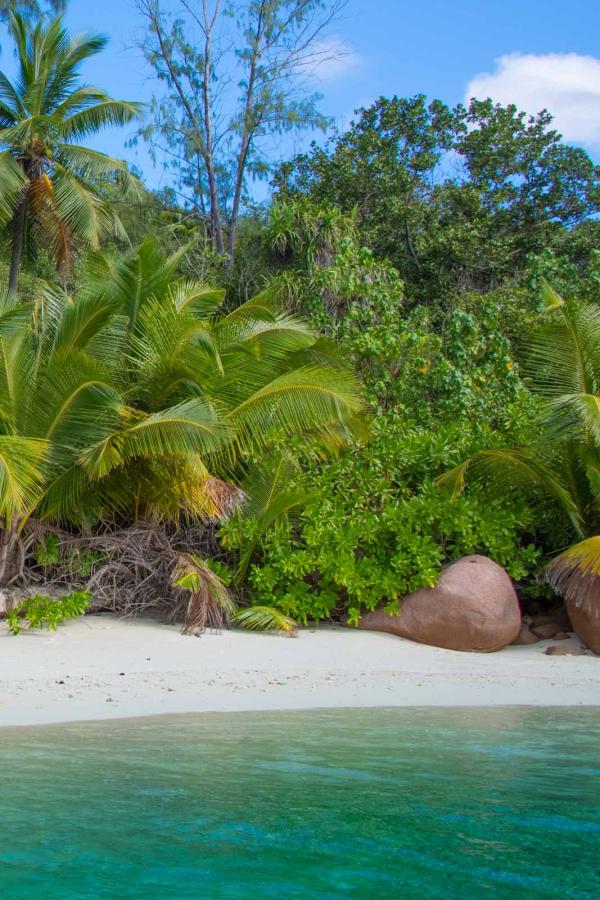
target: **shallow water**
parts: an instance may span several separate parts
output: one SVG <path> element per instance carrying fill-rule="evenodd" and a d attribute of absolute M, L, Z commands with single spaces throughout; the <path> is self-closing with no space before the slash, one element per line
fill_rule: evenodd
<path fill-rule="evenodd" d="M 488 710 L 428 709 L 331 711 L 190 716 L 4 730 L 0 731 L 0 896 L 5 900 L 70 898 L 274 898 L 393 897 L 411 898 L 600 897 L 600 709 L 580 710 L 513 708 Z"/>

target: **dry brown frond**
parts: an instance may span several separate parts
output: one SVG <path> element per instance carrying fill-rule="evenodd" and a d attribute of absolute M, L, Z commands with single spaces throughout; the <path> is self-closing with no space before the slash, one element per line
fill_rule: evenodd
<path fill-rule="evenodd" d="M 560 595 L 577 606 L 588 612 L 600 610 L 600 536 L 594 536 L 574 545 L 554 559 L 545 569 L 544 578 Z"/>

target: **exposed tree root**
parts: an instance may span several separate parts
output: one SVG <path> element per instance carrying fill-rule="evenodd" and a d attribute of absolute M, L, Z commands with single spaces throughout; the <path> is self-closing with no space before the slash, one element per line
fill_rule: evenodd
<path fill-rule="evenodd" d="M 150 611 L 170 622 L 183 622 L 183 633 L 198 633 L 206 627 L 221 627 L 228 619 L 226 604 L 214 602 L 219 592 L 225 590 L 208 568 L 196 567 L 198 576 L 197 589 L 192 592 L 173 583 L 184 559 L 190 561 L 190 550 L 194 553 L 194 559 L 219 556 L 219 548 L 216 538 L 216 524 L 208 523 L 179 528 L 160 524 L 144 523 L 118 530 L 108 529 L 84 536 L 77 536 L 51 529 L 47 532 L 58 537 L 61 561 L 47 570 L 35 562 L 31 555 L 32 545 L 43 539 L 43 529 L 37 524 L 32 525 L 32 532 L 23 543 L 22 560 L 17 577 L 23 584 L 44 581 L 47 590 L 67 588 L 85 588 L 92 594 L 94 609 L 111 611 L 127 616 L 135 616 Z M 82 553 L 93 553 L 98 557 L 93 563 L 91 573 L 83 576 L 80 563 Z"/>

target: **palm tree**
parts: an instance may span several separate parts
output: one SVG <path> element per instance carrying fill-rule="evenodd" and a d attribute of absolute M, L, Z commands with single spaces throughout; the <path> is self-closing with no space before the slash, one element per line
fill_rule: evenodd
<path fill-rule="evenodd" d="M 139 104 L 115 100 L 98 88 L 84 84 L 79 75 L 81 64 L 104 49 L 108 40 L 104 36 L 90 34 L 71 38 L 58 17 L 45 26 L 42 20 L 33 25 L 21 15 L 11 14 L 9 30 L 16 47 L 18 72 L 14 83 L 0 71 L 0 146 L 4 148 L 0 153 L 0 220 L 12 223 L 12 244 L 9 289 L 16 292 L 26 237 L 50 249 L 59 271 L 66 276 L 70 270 L 75 242 L 97 249 L 103 235 L 119 229 L 118 219 L 100 192 L 101 182 L 111 180 L 133 190 L 134 180 L 128 173 L 126 163 L 77 143 L 108 126 L 125 125 L 141 113 Z"/>
<path fill-rule="evenodd" d="M 441 477 L 440 482 L 457 494 L 464 489 L 467 475 L 484 478 L 504 494 L 509 489 L 528 490 L 533 489 L 554 501 L 563 512 L 557 543 L 565 545 L 565 534 L 583 539 L 560 554 L 546 569 L 545 578 L 578 607 L 600 609 L 600 453 L 600 305 L 570 299 L 566 300 L 544 284 L 545 311 L 540 325 L 530 342 L 524 368 L 532 390 L 541 400 L 541 417 L 532 430 L 532 442 L 524 447 L 481 451 Z"/>
<path fill-rule="evenodd" d="M 166 260 L 150 239 L 134 253 L 117 259 L 92 253 L 76 299 L 57 288 L 45 288 L 33 306 L 19 305 L 10 291 L 0 301 L 0 517 L 4 526 L 0 558 L 0 583 L 15 577 L 23 563 L 24 537 L 33 520 L 75 524 L 195 521 L 226 516 L 240 499 L 243 478 L 277 447 L 330 447 L 348 442 L 364 405 L 359 384 L 304 322 L 286 313 L 268 290 L 226 315 L 219 314 L 223 292 L 189 280 L 176 279 L 176 271 L 186 248 Z"/>

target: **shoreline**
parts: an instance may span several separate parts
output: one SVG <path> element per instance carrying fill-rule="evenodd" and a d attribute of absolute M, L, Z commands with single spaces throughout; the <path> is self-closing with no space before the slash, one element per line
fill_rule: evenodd
<path fill-rule="evenodd" d="M 91 615 L 61 627 L 57 632 L 25 632 L 16 637 L 0 632 L 0 726 L 39 725 L 175 714 L 357 708 L 530 706 L 583 707 L 600 706 L 600 658 L 592 656 L 545 656 L 544 649 L 557 642 L 545 641 L 526 646 L 512 646 L 493 654 L 461 653 L 418 644 L 391 635 L 329 626 L 301 630 L 296 639 L 234 630 L 195 638 L 180 636 L 178 628 L 147 619 L 124 620 L 105 614 Z M 573 637 L 559 645 L 579 648 L 579 641 Z"/>

